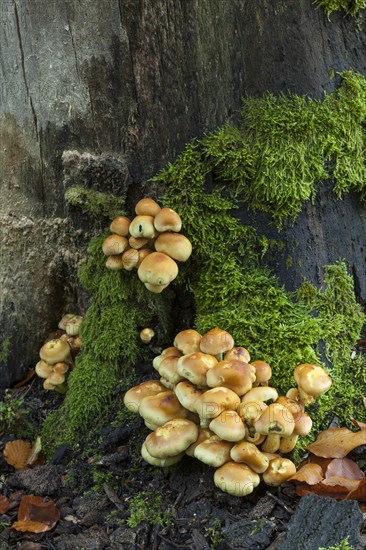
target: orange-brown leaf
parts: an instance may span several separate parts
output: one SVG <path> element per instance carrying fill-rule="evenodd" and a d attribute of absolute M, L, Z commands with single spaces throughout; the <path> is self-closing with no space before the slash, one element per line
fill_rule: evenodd
<path fill-rule="evenodd" d="M 30 495 L 23 497 L 20 502 L 18 514 L 18 521 L 12 527 L 21 531 L 44 532 L 53 528 L 60 518 L 60 514 L 54 503 L 51 499 L 45 502 L 42 497 Z"/>
<path fill-rule="evenodd" d="M 353 480 L 360 480 L 365 476 L 358 466 L 353 460 L 347 458 L 337 459 L 332 460 L 329 464 L 326 470 L 325 477 L 328 478 L 335 476 L 346 478 Z"/>
<path fill-rule="evenodd" d="M 353 489 L 349 493 L 345 498 L 348 500 L 357 500 L 360 502 L 365 502 L 366 500 L 366 478 L 364 477 L 363 479 L 359 481 L 358 486 Z"/>
<path fill-rule="evenodd" d="M 362 430 L 354 432 L 346 428 L 331 428 L 324 431 L 319 434 L 316 441 L 308 446 L 307 445 L 307 450 L 316 455 L 327 458 L 343 458 L 352 450 L 358 446 L 366 443 L 366 431 Z"/>
<path fill-rule="evenodd" d="M 2 495 L 0 495 L 0 515 L 4 514 L 8 509 L 9 507 L 9 502 L 8 498 Z"/>
<path fill-rule="evenodd" d="M 311 463 L 304 465 L 291 477 L 286 481 L 303 482 L 309 485 L 314 485 L 320 482 L 323 478 L 323 471 L 320 465 Z"/>
<path fill-rule="evenodd" d="M 16 530 L 18 531 L 27 532 L 40 533 L 48 531 L 52 528 L 47 524 L 41 522 L 37 522 L 30 520 L 24 520 L 20 521 L 17 521 L 13 523 L 11 527 Z"/>
<path fill-rule="evenodd" d="M 18 389 L 22 387 L 28 383 L 28 382 L 34 378 L 35 374 L 35 370 L 36 369 L 33 368 L 29 369 L 24 379 L 12 386 L 13 387 L 11 388 Z"/>
<path fill-rule="evenodd" d="M 5 446 L 3 454 L 4 454 L 4 457 L 8 464 L 13 466 L 17 469 L 23 469 L 27 468 L 27 461 L 31 453 L 32 446 L 28 441 L 20 440 L 15 440 L 8 442 Z"/>
<path fill-rule="evenodd" d="M 335 484 L 334 485 L 321 482 L 315 485 L 309 485 L 305 483 L 300 483 L 296 484 L 295 489 L 297 496 L 304 496 L 305 494 L 312 493 L 316 494 L 320 496 L 328 496 L 333 498 L 337 500 L 342 500 L 346 498 L 349 493 L 349 488 L 342 485 Z M 361 482 L 355 481 L 354 483 L 357 484 Z"/>
<path fill-rule="evenodd" d="M 327 478 L 322 481 L 322 485 L 323 485 L 342 488 L 342 490 L 346 491 L 346 494 L 351 491 L 355 489 L 358 485 L 360 480 L 357 480 L 346 478 L 339 476 L 333 476 Z"/>
<path fill-rule="evenodd" d="M 350 418 L 350 419 L 354 426 L 358 427 L 357 428 L 362 430 L 366 430 L 366 423 L 359 421 L 351 417 Z"/>

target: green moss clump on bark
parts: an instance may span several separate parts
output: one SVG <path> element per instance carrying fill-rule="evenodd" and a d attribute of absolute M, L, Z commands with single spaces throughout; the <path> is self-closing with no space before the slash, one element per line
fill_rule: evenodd
<path fill-rule="evenodd" d="M 335 11 L 343 11 L 347 13 L 357 17 L 360 13 L 360 11 L 366 8 L 366 0 L 316 0 L 315 3 L 318 6 L 322 7 L 325 11 L 328 17 Z"/>
<path fill-rule="evenodd" d="M 171 324 L 170 313 L 171 292 L 155 295 L 147 291 L 135 274 L 123 271 L 113 271 L 105 268 L 105 257 L 102 251 L 102 243 L 106 235 L 92 239 L 89 249 L 87 261 L 79 267 L 79 277 L 81 284 L 91 293 L 90 306 L 86 313 L 81 330 L 83 348 L 76 360 L 75 368 L 69 378 L 69 386 L 62 408 L 48 416 L 44 424 L 43 433 L 48 448 L 52 448 L 64 441 L 74 443 L 92 426 L 97 427 L 102 424 L 109 411 L 119 382 L 126 384 L 132 384 L 135 374 L 134 368 L 144 351 L 139 338 L 140 329 L 160 319 L 160 339 L 166 339 Z M 60 428 L 55 430 L 55 421 Z"/>
<path fill-rule="evenodd" d="M 124 211 L 125 197 L 117 197 L 111 194 L 97 191 L 81 186 L 74 186 L 67 189 L 65 193 L 65 200 L 72 206 L 80 208 L 82 212 L 90 215 L 99 220 L 110 219 L 120 215 L 124 215 Z"/>

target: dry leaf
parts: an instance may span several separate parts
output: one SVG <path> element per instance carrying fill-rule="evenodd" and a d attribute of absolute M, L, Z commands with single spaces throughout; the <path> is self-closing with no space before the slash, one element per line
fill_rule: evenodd
<path fill-rule="evenodd" d="M 308 451 L 318 456 L 329 458 L 343 458 L 352 450 L 360 445 L 366 444 L 366 431 L 362 430 L 354 432 L 346 428 L 331 428 L 324 431 L 319 434 L 315 442 L 306 447 Z"/>
<path fill-rule="evenodd" d="M 0 495 L 0 515 L 5 514 L 8 509 L 10 504 L 8 498 L 2 495 Z"/>
<path fill-rule="evenodd" d="M 304 465 L 291 477 L 287 481 L 303 482 L 309 485 L 314 485 L 318 483 L 323 480 L 324 476 L 321 466 L 317 464 L 310 463 Z"/>
<path fill-rule="evenodd" d="M 309 453 L 304 463 L 312 463 L 320 465 L 323 471 L 324 476 L 329 463 L 334 459 L 328 458 L 319 457 L 311 453 Z"/>
<path fill-rule="evenodd" d="M 29 495 L 22 498 L 19 506 L 18 517 L 18 521 L 13 524 L 12 527 L 17 530 L 38 533 L 45 532 L 51 530 L 60 519 L 60 513 L 51 499 L 49 499 L 46 503 L 43 498 L 37 496 Z"/>
<path fill-rule="evenodd" d="M 366 478 L 364 477 L 359 483 L 357 487 L 351 491 L 349 493 L 345 498 L 348 500 L 356 500 L 360 502 L 365 502 L 366 500 Z"/>
<path fill-rule="evenodd" d="M 321 482 L 322 485 L 342 488 L 342 491 L 345 490 L 347 495 L 350 491 L 351 491 L 358 487 L 360 480 L 357 480 L 346 478 L 339 476 L 333 476 L 325 479 Z"/>
<path fill-rule="evenodd" d="M 358 466 L 353 460 L 346 458 L 341 459 L 333 459 L 329 464 L 327 468 L 325 473 L 325 477 L 328 478 L 335 476 L 346 478 L 353 480 L 360 480 L 365 476 Z"/>
<path fill-rule="evenodd" d="M 312 493 L 316 494 L 320 496 L 328 496 L 333 498 L 337 500 L 342 500 L 346 498 L 350 492 L 349 488 L 344 486 L 341 484 L 339 485 L 335 480 L 331 480 L 329 484 L 324 481 L 315 485 L 309 485 L 303 482 L 296 484 L 295 489 L 297 496 L 304 496 L 305 494 Z M 354 481 L 352 482 L 355 489 L 360 481 Z M 342 483 L 339 479 L 338 483 Z"/>
<path fill-rule="evenodd" d="M 27 461 L 31 453 L 32 446 L 28 441 L 20 440 L 15 440 L 8 442 L 5 446 L 3 454 L 6 461 L 9 465 L 13 466 L 17 469 L 23 469 L 27 468 Z"/>

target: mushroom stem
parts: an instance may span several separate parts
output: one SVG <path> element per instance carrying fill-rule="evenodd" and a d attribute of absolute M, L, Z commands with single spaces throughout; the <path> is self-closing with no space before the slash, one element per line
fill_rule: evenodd
<path fill-rule="evenodd" d="M 299 385 L 298 389 L 299 395 L 299 399 L 303 406 L 304 405 L 305 406 L 314 402 L 315 401 L 315 397 L 306 393 Z"/>
<path fill-rule="evenodd" d="M 281 436 L 277 434 L 269 433 L 271 434 L 268 434 L 266 439 L 263 444 L 262 443 L 261 449 L 263 452 L 276 453 L 278 450 L 280 446 L 281 440 Z"/>
<path fill-rule="evenodd" d="M 298 440 L 299 435 L 292 435 L 288 437 L 282 437 L 280 443 L 279 449 L 278 449 L 280 453 L 286 454 L 291 452 L 295 447 Z"/>

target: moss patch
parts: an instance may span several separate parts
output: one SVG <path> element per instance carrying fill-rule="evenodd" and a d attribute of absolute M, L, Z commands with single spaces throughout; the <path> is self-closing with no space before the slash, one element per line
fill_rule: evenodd
<path fill-rule="evenodd" d="M 111 407 L 114 391 L 119 380 L 130 383 L 134 365 L 142 354 L 137 335 L 140 329 L 158 319 L 161 326 L 160 343 L 169 345 L 176 330 L 171 315 L 173 298 L 194 297 L 195 328 L 203 332 L 218 325 L 232 333 L 237 344 L 249 348 L 253 358 L 268 360 L 274 369 L 273 384 L 284 392 L 295 383 L 291 372 L 299 363 L 319 361 L 319 342 L 325 342 L 325 351 L 333 367 L 334 388 L 313 407 L 316 429 L 326 426 L 326 421 L 336 415 L 345 424 L 351 416 L 360 417 L 359 402 L 365 383 L 363 358 L 350 359 L 351 350 L 365 319 L 355 301 L 351 279 L 342 263 L 326 268 L 325 287 L 319 291 L 307 283 L 297 294 L 286 292 L 265 267 L 265 255 L 272 252 L 273 244 L 265 238 L 259 238 L 252 227 L 242 225 L 235 215 L 239 201 L 247 201 L 252 207 L 271 212 L 277 224 L 296 216 L 305 201 L 315 196 L 317 183 L 327 177 L 333 177 L 335 193 L 339 196 L 352 189 L 364 192 L 366 169 L 363 156 L 366 107 L 366 81 L 359 75 L 347 71 L 339 89 L 320 102 L 297 96 L 273 96 L 268 94 L 262 98 L 245 100 L 241 125 L 237 127 L 230 125 L 189 144 L 174 164 L 170 164 L 154 178 L 162 197 L 160 202 L 178 211 L 183 219 L 183 230 L 193 245 L 193 254 L 186 264 L 181 264 L 177 280 L 162 295 L 152 295 L 138 280 L 135 274 L 105 270 L 101 244 L 104 236 L 92 240 L 88 261 L 79 270 L 80 283 L 91 293 L 90 307 L 86 315 L 82 332 L 84 347 L 73 373 L 62 410 L 47 418 L 44 430 L 45 439 L 52 443 L 79 440 L 81 432 L 102 422 Z M 54 432 L 55 416 L 63 419 L 64 425 Z M 348 371 L 352 373 L 353 382 L 350 388 Z"/>
<path fill-rule="evenodd" d="M 125 197 L 117 197 L 108 193 L 104 193 L 81 186 L 73 186 L 66 190 L 65 195 L 66 201 L 72 206 L 80 208 L 82 212 L 90 215 L 98 220 L 111 219 L 124 213 Z"/>
<path fill-rule="evenodd" d="M 360 13 L 360 11 L 366 8 L 366 0 L 316 0 L 315 5 L 322 7 L 325 11 L 328 17 L 335 11 L 343 11 L 354 16 L 358 16 Z"/>

